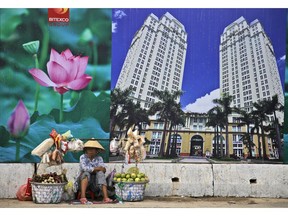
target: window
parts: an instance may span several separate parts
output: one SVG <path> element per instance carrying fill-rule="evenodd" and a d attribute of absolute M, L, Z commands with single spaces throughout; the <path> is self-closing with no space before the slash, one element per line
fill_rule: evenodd
<path fill-rule="evenodd" d="M 235 132 L 241 132 L 241 126 L 232 126 L 232 131 Z"/>
<path fill-rule="evenodd" d="M 179 157 L 181 150 L 182 139 L 180 135 L 176 134 L 177 135 L 173 134 L 171 137 L 171 145 L 169 150 L 170 154 L 172 149 L 172 145 L 176 140 L 176 153 Z"/>
<path fill-rule="evenodd" d="M 142 129 L 147 129 L 148 124 L 146 123 L 142 123 Z"/>
<path fill-rule="evenodd" d="M 162 132 L 153 132 L 152 135 L 152 139 L 161 139 L 162 137 Z"/>
<path fill-rule="evenodd" d="M 150 145 L 150 149 L 149 153 L 153 155 L 156 154 L 158 154 L 160 150 L 160 141 L 158 140 L 153 140 L 153 138 Z"/>

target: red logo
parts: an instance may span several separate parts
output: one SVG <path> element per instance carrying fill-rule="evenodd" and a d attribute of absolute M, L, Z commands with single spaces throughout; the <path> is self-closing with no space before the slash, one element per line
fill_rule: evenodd
<path fill-rule="evenodd" d="M 63 25 L 68 25 L 69 21 L 70 13 L 69 8 L 48 8 L 48 21 L 50 25 L 53 24 L 59 25 L 61 23 Z"/>

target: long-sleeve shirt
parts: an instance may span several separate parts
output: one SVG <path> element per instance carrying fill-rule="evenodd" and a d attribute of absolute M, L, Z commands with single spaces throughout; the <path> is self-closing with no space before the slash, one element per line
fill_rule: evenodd
<path fill-rule="evenodd" d="M 102 157 L 101 156 L 97 156 L 90 160 L 86 154 L 84 154 L 80 156 L 80 160 L 79 167 L 80 167 L 76 176 L 75 183 L 74 181 L 74 186 L 73 188 L 74 192 L 77 192 L 79 187 L 79 183 L 80 177 L 82 174 L 82 173 L 87 172 L 91 173 L 93 172 L 95 167 L 99 167 L 101 166 L 107 168 L 107 166 L 104 162 Z"/>
<path fill-rule="evenodd" d="M 93 172 L 95 167 L 99 167 L 101 166 L 106 168 L 107 167 L 104 163 L 103 158 L 101 156 L 97 156 L 90 160 L 86 154 L 84 154 L 80 156 L 80 173 L 87 171 L 87 172 L 91 173 Z"/>

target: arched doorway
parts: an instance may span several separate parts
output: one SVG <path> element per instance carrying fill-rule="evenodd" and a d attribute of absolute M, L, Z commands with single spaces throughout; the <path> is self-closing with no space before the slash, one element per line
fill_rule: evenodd
<path fill-rule="evenodd" d="M 191 139 L 190 156 L 202 156 L 203 154 L 203 138 L 199 135 L 194 135 Z"/>

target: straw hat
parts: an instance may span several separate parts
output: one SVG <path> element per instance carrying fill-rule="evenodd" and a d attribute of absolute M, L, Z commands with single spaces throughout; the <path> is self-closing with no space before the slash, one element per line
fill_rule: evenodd
<path fill-rule="evenodd" d="M 87 141 L 84 145 L 84 149 L 89 147 L 90 148 L 95 148 L 99 149 L 103 151 L 105 151 L 105 149 L 103 147 L 98 141 L 94 140 L 91 140 Z"/>

